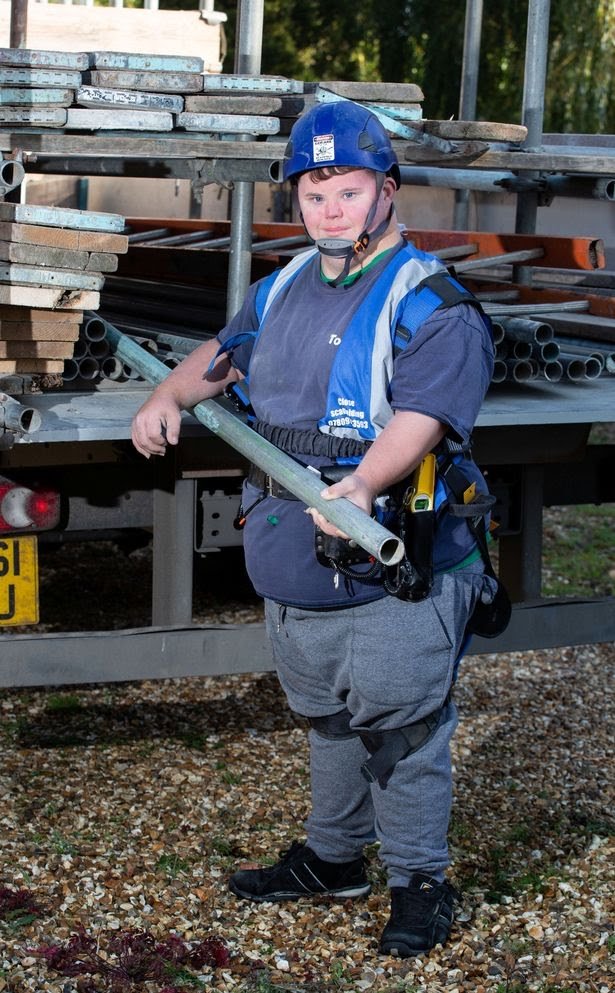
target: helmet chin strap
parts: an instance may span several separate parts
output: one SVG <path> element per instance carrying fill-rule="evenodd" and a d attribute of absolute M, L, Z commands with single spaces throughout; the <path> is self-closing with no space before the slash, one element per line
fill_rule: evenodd
<path fill-rule="evenodd" d="M 356 241 L 344 239 L 322 239 L 314 242 L 322 256 L 345 259 L 344 265 L 341 271 L 335 279 L 331 281 L 330 285 L 336 287 L 345 280 L 349 273 L 351 265 L 355 258 L 361 256 L 367 249 L 371 242 L 376 240 L 382 235 L 389 225 L 393 210 L 392 205 L 387 215 L 371 234 L 367 231 L 370 221 L 369 215 L 364 229 Z"/>
<path fill-rule="evenodd" d="M 378 174 L 376 196 L 369 210 L 365 221 L 363 230 L 356 240 L 336 238 L 316 240 L 315 244 L 320 254 L 324 257 L 345 259 L 344 266 L 336 278 L 330 282 L 331 286 L 336 287 L 345 280 L 349 273 L 351 265 L 355 258 L 365 253 L 371 242 L 377 240 L 388 227 L 393 211 L 392 204 L 387 214 L 373 232 L 369 232 L 369 228 L 377 209 L 379 197 L 383 187 L 385 178 L 385 174 Z"/>

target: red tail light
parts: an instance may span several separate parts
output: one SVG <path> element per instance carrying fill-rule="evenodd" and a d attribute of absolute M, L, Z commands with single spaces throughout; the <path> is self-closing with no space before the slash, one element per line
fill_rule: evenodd
<path fill-rule="evenodd" d="M 60 497 L 57 492 L 46 489 L 34 490 L 19 484 L 3 480 L 0 484 L 0 533 L 48 530 L 58 525 L 60 516 Z"/>

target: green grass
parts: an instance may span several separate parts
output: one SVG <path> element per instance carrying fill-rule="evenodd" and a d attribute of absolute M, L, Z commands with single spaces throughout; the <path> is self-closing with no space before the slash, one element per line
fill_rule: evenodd
<path fill-rule="evenodd" d="M 615 504 L 607 504 L 599 506 L 553 507 L 545 510 L 543 520 L 543 595 L 549 597 L 584 595 L 600 597 L 615 595 L 615 561 L 613 555 L 613 535 L 615 531 Z"/>
<path fill-rule="evenodd" d="M 47 711 L 54 712 L 75 712 L 81 710 L 82 706 L 82 702 L 78 696 L 74 694 L 64 694 L 60 695 L 52 695 L 47 698 L 45 706 Z"/>
<path fill-rule="evenodd" d="M 190 869 L 189 863 L 176 854 L 163 854 L 159 858 L 156 864 L 156 868 L 165 872 L 169 878 L 177 878 L 177 876 L 186 874 Z"/>

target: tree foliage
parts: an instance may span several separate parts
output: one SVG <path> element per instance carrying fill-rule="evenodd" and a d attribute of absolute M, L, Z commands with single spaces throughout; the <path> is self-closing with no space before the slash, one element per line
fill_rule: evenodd
<path fill-rule="evenodd" d="M 431 0 L 308 0 L 264 0 L 262 72 L 313 81 L 329 79 L 416 82 L 425 90 L 424 117 L 443 119 L 458 116 L 463 50 L 465 4 L 460 0 L 449 5 Z M 614 133 L 615 127 L 615 3 L 611 0 L 576 0 L 574 7 L 566 0 L 551 0 L 548 73 L 545 97 L 544 131 Z M 521 121 L 528 0 L 484 0 L 477 108 L 477 119 L 516 122 Z M 234 0 L 216 0 L 216 8 L 228 14 L 227 32 L 229 49 L 224 71 L 233 72 L 235 25 L 238 3 Z M 161 6 L 196 6 L 196 0 L 161 0 Z"/>

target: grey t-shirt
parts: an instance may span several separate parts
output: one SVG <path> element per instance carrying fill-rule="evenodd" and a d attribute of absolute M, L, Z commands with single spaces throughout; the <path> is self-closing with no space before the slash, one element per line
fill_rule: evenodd
<path fill-rule="evenodd" d="M 250 399 L 258 418 L 272 424 L 315 430 L 324 412 L 332 364 L 350 319 L 382 273 L 393 253 L 388 253 L 349 286 L 332 287 L 321 279 L 319 258 L 315 256 L 281 292 L 270 308 L 256 341 L 252 337 L 230 351 L 234 367 L 249 375 Z M 388 398 L 392 410 L 418 411 L 446 424 L 455 440 L 467 442 L 491 377 L 493 352 L 490 335 L 475 307 L 460 303 L 430 316 L 395 360 Z M 385 595 L 381 586 L 337 576 L 331 568 L 319 564 L 314 553 L 314 526 L 302 503 L 269 497 L 256 504 L 260 492 L 245 483 L 243 512 L 248 511 L 244 537 L 247 570 L 259 595 L 295 606 L 322 608 L 356 604 Z M 441 571 L 457 565 L 474 546 L 466 524 L 444 513 L 438 523 L 433 566 Z M 255 283 L 238 315 L 217 335 L 222 345 L 239 332 L 255 331 L 258 327 Z M 465 462 L 463 469 L 484 490 L 482 476 L 473 462 Z M 318 467 L 324 460 L 305 459 Z"/>

